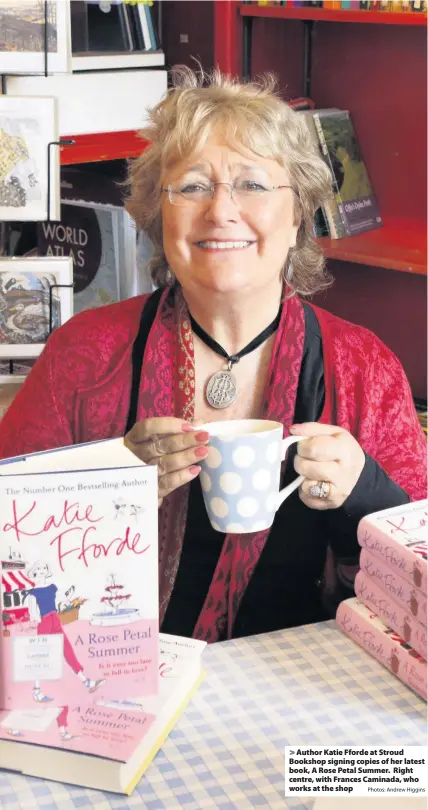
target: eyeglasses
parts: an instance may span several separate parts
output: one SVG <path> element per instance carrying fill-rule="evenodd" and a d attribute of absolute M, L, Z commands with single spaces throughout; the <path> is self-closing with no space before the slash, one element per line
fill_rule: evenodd
<path fill-rule="evenodd" d="M 228 186 L 231 198 L 242 207 L 247 209 L 267 202 L 274 191 L 287 188 L 292 189 L 292 185 L 280 185 L 267 187 L 253 180 L 243 180 L 233 184 L 227 182 L 205 183 L 204 182 L 169 184 L 166 188 L 162 188 L 162 192 L 167 193 L 170 203 L 176 206 L 189 207 L 193 205 L 204 205 L 214 198 L 216 186 Z"/>

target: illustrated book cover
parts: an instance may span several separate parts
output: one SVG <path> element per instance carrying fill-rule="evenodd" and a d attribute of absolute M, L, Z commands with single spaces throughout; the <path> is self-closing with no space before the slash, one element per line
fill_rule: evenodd
<path fill-rule="evenodd" d="M 2 574 L 1 588 L 0 681 L 0 708 L 7 709 L 65 705 L 71 693 L 76 702 L 129 698 L 158 692 L 158 635 L 157 468 L 142 463 L 119 438 L 65 448 L 0 462 L 0 555 Z"/>
<path fill-rule="evenodd" d="M 354 235 L 381 227 L 383 224 L 374 192 L 361 152 L 360 147 L 349 112 L 345 110 L 319 111 L 315 110 L 313 116 L 323 154 L 332 171 L 334 182 L 335 199 L 344 224 L 346 235 Z"/>
<path fill-rule="evenodd" d="M 159 638 L 159 696 L 144 699 L 97 702 L 89 706 L 76 703 L 72 705 L 43 706 L 0 713 L 0 762 L 3 767 L 29 775 L 104 790 L 127 794 L 131 793 L 181 714 L 202 679 L 202 655 L 206 642 L 161 634 Z"/>

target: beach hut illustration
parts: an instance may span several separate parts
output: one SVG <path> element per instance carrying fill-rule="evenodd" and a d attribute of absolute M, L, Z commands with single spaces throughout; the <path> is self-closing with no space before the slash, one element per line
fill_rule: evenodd
<path fill-rule="evenodd" d="M 30 621 L 28 605 L 24 601 L 27 589 L 34 587 L 34 582 L 29 579 L 25 574 L 26 562 L 21 559 L 20 555 L 10 553 L 9 558 L 1 561 L 1 572 L 2 622 L 4 630 L 10 625 Z"/>

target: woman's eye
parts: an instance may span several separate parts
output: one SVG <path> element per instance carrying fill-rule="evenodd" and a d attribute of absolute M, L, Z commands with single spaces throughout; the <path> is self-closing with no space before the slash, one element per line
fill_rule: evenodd
<path fill-rule="evenodd" d="M 198 193 L 206 191 L 209 188 L 205 185 L 200 183 L 193 183 L 191 184 L 186 184 L 180 188 L 181 193 L 191 194 L 194 193 Z"/>
<path fill-rule="evenodd" d="M 260 183 L 256 181 L 250 180 L 246 180 L 238 184 L 238 188 L 247 191 L 258 191 L 258 192 L 267 190 L 265 186 Z"/>

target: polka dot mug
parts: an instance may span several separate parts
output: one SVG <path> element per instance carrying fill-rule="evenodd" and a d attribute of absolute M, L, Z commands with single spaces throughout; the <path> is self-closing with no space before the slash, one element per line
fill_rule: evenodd
<path fill-rule="evenodd" d="M 211 524 L 217 531 L 232 533 L 247 533 L 259 531 L 269 528 L 280 505 L 303 481 L 302 475 L 279 492 L 281 464 L 290 445 L 305 438 L 301 436 L 291 436 L 283 439 L 283 425 L 276 421 L 250 419 L 212 422 L 197 428 L 210 432 L 209 455 L 201 463 L 200 481 L 207 511 Z"/>

